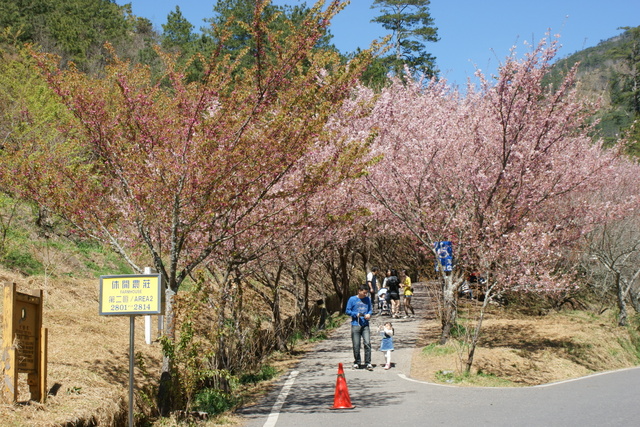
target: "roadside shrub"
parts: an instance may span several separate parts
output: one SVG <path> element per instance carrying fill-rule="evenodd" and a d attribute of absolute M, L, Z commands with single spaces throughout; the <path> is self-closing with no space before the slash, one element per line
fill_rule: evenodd
<path fill-rule="evenodd" d="M 262 381 L 266 381 L 272 379 L 278 374 L 278 370 L 274 367 L 269 365 L 263 365 L 258 373 L 251 373 L 243 374 L 240 378 L 240 384 L 246 384 L 251 383 L 255 384 Z"/>
<path fill-rule="evenodd" d="M 217 389 L 208 388 L 200 391 L 195 395 L 193 409 L 211 414 L 219 414 L 227 411 L 235 407 L 238 403 L 237 399 L 230 394 Z"/>

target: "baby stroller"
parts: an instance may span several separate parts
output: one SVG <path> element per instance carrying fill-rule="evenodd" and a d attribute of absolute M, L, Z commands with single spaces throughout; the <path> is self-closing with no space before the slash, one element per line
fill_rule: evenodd
<path fill-rule="evenodd" d="M 378 307 L 380 315 L 389 315 L 391 314 L 390 307 L 390 302 L 388 298 L 388 292 L 387 288 L 381 288 L 378 292 Z"/>

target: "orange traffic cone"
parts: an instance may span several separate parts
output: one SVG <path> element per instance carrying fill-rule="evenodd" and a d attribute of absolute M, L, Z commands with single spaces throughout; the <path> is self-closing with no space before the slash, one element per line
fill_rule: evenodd
<path fill-rule="evenodd" d="M 356 407 L 352 405 L 347 386 L 342 363 L 339 363 L 337 380 L 336 385 L 334 400 L 334 405 L 330 409 L 352 409 Z"/>

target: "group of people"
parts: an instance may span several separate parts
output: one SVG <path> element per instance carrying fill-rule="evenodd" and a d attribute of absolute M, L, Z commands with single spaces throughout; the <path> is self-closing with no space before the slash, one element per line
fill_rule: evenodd
<path fill-rule="evenodd" d="M 400 270 L 399 275 L 395 269 L 387 269 L 379 291 L 377 285 L 378 281 L 377 274 L 378 270 L 375 266 L 367 275 L 367 284 L 371 297 L 372 304 L 375 304 L 377 296 L 379 305 L 381 308 L 384 302 L 391 305 L 390 314 L 393 318 L 400 318 L 400 295 L 404 296 L 403 305 L 405 317 L 415 317 L 415 311 L 412 305 L 413 289 L 411 280 L 404 270 Z"/>
<path fill-rule="evenodd" d="M 351 335 L 354 358 L 354 369 L 358 369 L 363 366 L 369 370 L 374 370 L 371 361 L 371 352 L 370 321 L 373 314 L 376 297 L 383 298 L 385 302 L 391 303 L 391 316 L 399 319 L 400 303 L 400 294 L 404 295 L 404 304 L 405 318 L 410 316 L 409 311 L 411 312 L 411 317 L 415 316 L 415 311 L 411 303 L 413 292 L 411 281 L 405 270 L 401 270 L 399 276 L 395 269 L 388 269 L 382 282 L 381 290 L 386 289 L 386 292 L 378 293 L 378 280 L 377 275 L 378 269 L 374 267 L 367 275 L 367 282 L 359 287 L 357 293 L 348 300 L 345 312 L 351 317 Z M 385 369 L 391 369 L 391 353 L 394 349 L 393 339 L 394 329 L 391 322 L 387 321 L 377 330 L 381 336 L 380 351 L 385 353 Z M 364 365 L 362 364 L 360 348 L 362 343 L 364 350 Z"/>

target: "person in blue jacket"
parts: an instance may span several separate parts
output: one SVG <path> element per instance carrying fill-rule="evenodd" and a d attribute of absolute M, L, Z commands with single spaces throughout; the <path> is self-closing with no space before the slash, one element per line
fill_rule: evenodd
<path fill-rule="evenodd" d="M 363 343 L 366 369 L 370 370 L 374 369 L 371 363 L 371 346 L 369 322 L 372 312 L 372 305 L 371 300 L 368 295 L 370 290 L 368 284 L 364 284 L 359 286 L 357 294 L 349 298 L 345 311 L 347 315 L 351 316 L 351 334 L 354 358 L 354 369 L 359 369 L 361 365 L 361 355 L 360 350 L 361 340 Z"/>

